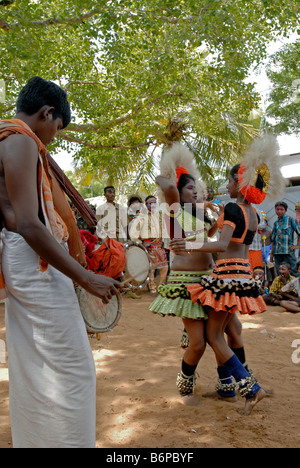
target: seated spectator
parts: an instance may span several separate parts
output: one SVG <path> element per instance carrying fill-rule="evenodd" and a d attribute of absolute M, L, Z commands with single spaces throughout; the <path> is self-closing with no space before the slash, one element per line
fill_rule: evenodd
<path fill-rule="evenodd" d="M 296 299 L 300 300 L 297 289 L 295 286 L 295 280 L 299 279 L 294 277 L 290 274 L 291 272 L 291 267 L 288 263 L 280 264 L 279 271 L 279 275 L 274 280 L 270 288 L 270 294 L 263 294 L 263 298 L 267 305 L 276 306 L 280 306 L 287 310 L 291 312 L 296 313 L 300 312 L 300 305 Z M 282 290 L 289 285 L 288 293 Z M 298 267 L 298 271 L 300 271 L 300 267 Z"/>
<path fill-rule="evenodd" d="M 300 307 L 300 276 L 300 261 L 298 261 L 297 266 L 298 277 L 293 279 L 284 286 L 282 287 L 281 292 L 281 293 L 285 298 L 290 299 L 297 302 L 297 303 Z M 297 293 L 297 297 L 293 296 L 295 291 Z"/>
<path fill-rule="evenodd" d="M 269 291 L 268 286 L 269 286 L 268 282 L 265 277 L 265 272 L 263 268 L 259 267 L 255 267 L 253 271 L 253 277 L 256 281 L 260 281 L 261 285 L 260 292 L 261 290 L 261 294 L 269 294 Z"/>
<path fill-rule="evenodd" d="M 279 267 L 278 272 L 279 270 L 279 274 L 274 280 L 270 288 L 270 294 L 280 295 L 281 293 L 282 288 L 290 282 L 290 281 L 295 279 L 295 277 L 291 275 L 291 265 L 288 263 L 282 263 Z M 294 290 L 293 292 L 295 296 L 297 295 L 297 291 Z"/>

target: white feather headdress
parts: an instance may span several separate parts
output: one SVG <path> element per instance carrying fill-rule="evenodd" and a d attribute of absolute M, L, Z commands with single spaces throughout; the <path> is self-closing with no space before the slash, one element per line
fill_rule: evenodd
<path fill-rule="evenodd" d="M 162 155 L 160 163 L 160 175 L 170 180 L 177 185 L 178 179 L 178 175 L 176 169 L 180 168 L 184 168 L 190 176 L 191 175 L 195 179 L 196 183 L 197 189 L 206 192 L 206 187 L 205 183 L 201 179 L 200 173 L 196 166 L 194 156 L 192 152 L 185 146 L 180 143 L 174 143 L 171 148 L 165 151 Z M 161 201 L 164 201 L 164 197 L 163 193 L 159 187 L 158 190 L 158 195 Z"/>
<path fill-rule="evenodd" d="M 282 195 L 287 184 L 286 179 L 282 176 L 279 152 L 279 145 L 277 139 L 274 135 L 267 133 L 253 142 L 246 152 L 242 160 L 239 172 L 239 182 L 241 191 L 247 200 L 251 203 L 260 204 L 265 198 L 267 194 L 272 199 L 276 199 Z"/>

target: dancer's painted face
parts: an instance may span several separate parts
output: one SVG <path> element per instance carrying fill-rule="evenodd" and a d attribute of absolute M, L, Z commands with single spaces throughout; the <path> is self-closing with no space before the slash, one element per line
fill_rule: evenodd
<path fill-rule="evenodd" d="M 198 196 L 196 185 L 194 181 L 190 180 L 188 184 L 183 187 L 180 194 L 180 199 L 181 203 L 188 204 L 188 203 L 196 205 Z"/>

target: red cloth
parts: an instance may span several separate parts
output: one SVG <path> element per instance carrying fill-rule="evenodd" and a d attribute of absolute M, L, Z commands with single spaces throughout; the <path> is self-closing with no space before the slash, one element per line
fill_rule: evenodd
<path fill-rule="evenodd" d="M 123 244 L 118 242 L 113 239 L 108 239 L 99 248 L 95 250 L 96 245 L 98 238 L 86 230 L 79 230 L 83 245 L 84 245 L 87 263 L 87 269 L 96 273 L 116 279 L 122 275 L 126 264 L 126 257 Z"/>
<path fill-rule="evenodd" d="M 94 271 L 99 274 L 104 275 L 116 279 L 120 277 L 123 272 L 125 268 L 126 262 L 126 257 L 124 247 L 124 245 L 111 238 L 106 240 L 106 243 L 109 248 L 108 249 L 104 243 L 93 253 Z"/>
<path fill-rule="evenodd" d="M 84 248 L 86 257 L 87 265 L 87 269 L 91 271 L 94 271 L 94 264 L 93 257 L 95 246 L 97 241 L 97 237 L 91 234 L 89 231 L 85 230 L 79 230 L 80 235 Z"/>

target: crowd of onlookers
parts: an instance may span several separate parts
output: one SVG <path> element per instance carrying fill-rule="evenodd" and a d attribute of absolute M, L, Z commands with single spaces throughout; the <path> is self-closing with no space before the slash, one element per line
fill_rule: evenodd
<path fill-rule="evenodd" d="M 269 235 L 258 233 L 264 240 L 264 244 L 262 248 L 263 260 L 260 265 L 255 265 L 253 269 L 255 277 L 262 281 L 262 285 L 261 292 L 267 305 L 279 305 L 288 311 L 296 313 L 300 311 L 300 262 L 296 255 L 300 247 L 300 223 L 299 212 L 300 204 L 296 204 L 295 209 L 297 217 L 293 218 L 287 215 L 288 206 L 284 201 L 280 201 L 275 204 L 275 210 L 277 217 L 272 229 L 268 231 Z"/>

